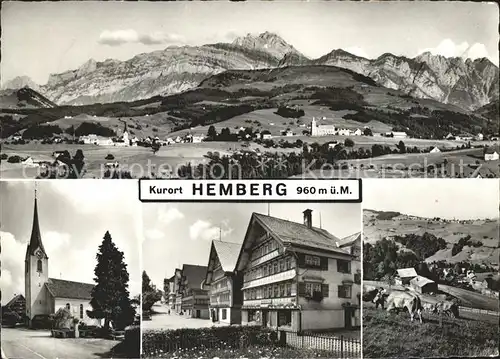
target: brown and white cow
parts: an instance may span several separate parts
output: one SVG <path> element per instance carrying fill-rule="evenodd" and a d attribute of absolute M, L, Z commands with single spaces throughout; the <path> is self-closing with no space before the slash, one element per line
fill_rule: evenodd
<path fill-rule="evenodd" d="M 413 321 L 415 313 L 417 314 L 421 323 L 422 323 L 422 304 L 420 298 L 417 294 L 407 291 L 403 291 L 395 290 L 390 293 L 387 298 L 387 311 L 395 310 L 400 309 L 407 309 L 410 315 L 411 322 Z M 379 292 L 378 296 L 373 300 L 376 301 L 383 297 L 383 293 Z"/>
<path fill-rule="evenodd" d="M 363 295 L 362 297 L 363 301 L 368 302 L 372 302 L 376 305 L 375 306 L 377 310 L 380 304 L 383 310 L 384 308 L 385 300 L 387 296 L 386 291 L 384 288 L 380 287 L 381 288 L 369 287 L 364 287 L 363 290 Z"/>
<path fill-rule="evenodd" d="M 441 314 L 443 314 L 452 317 L 459 318 L 459 313 L 458 306 L 455 302 L 445 300 L 435 304 L 435 312 Z"/>

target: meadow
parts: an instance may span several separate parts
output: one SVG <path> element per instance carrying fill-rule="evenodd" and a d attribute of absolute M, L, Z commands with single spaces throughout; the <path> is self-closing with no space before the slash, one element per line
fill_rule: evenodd
<path fill-rule="evenodd" d="M 498 333 L 498 327 L 487 322 L 462 318 L 444 321 L 441 326 L 438 319 L 424 316 L 424 321 L 421 325 L 418 321 L 410 322 L 408 312 L 402 312 L 398 314 L 388 313 L 384 310 L 363 307 L 363 357 L 368 358 L 414 357 L 443 357 L 456 356 L 460 357 L 473 356 L 497 356 L 499 342 Z"/>

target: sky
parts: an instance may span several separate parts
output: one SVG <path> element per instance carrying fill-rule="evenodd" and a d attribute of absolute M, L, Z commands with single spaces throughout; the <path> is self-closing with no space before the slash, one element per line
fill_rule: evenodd
<path fill-rule="evenodd" d="M 246 231 L 253 212 L 268 214 L 268 207 L 266 203 L 182 203 L 178 204 L 158 203 L 145 203 L 143 207 L 144 239 L 142 251 L 143 255 L 143 267 L 154 283 L 158 288 L 163 289 L 163 279 L 174 275 L 175 268 L 182 268 L 182 264 L 191 264 L 207 266 L 210 249 L 211 241 L 221 239 L 228 242 L 242 243 Z M 272 216 L 296 222 L 303 223 L 303 211 L 308 208 L 312 209 L 313 225 L 319 227 L 321 214 L 321 226 L 337 237 L 342 238 L 361 231 L 361 207 L 359 203 L 302 204 L 290 203 L 271 203 L 269 207 Z"/>
<path fill-rule="evenodd" d="M 397 212 L 424 217 L 437 217 L 451 219 L 490 219 L 499 218 L 499 184 L 498 179 L 409 179 L 402 180 L 378 179 L 363 181 L 363 208 L 368 209 Z"/>
<path fill-rule="evenodd" d="M 142 217 L 141 205 L 137 197 L 137 183 L 133 181 L 56 180 L 58 181 L 39 181 L 37 190 L 39 222 L 42 242 L 49 258 L 49 278 L 63 279 L 88 283 L 93 283 L 96 254 L 105 234 L 108 230 L 119 251 L 123 251 L 130 278 L 129 289 L 132 296 L 140 293 L 141 283 L 140 253 L 142 238 Z M 34 201 L 34 181 L 10 181 L 0 182 L 1 256 L 1 274 L 0 281 L 2 293 L 2 305 L 16 294 L 24 294 L 24 259 L 32 228 Z"/>
<path fill-rule="evenodd" d="M 30 76 L 37 84 L 45 84 L 50 73 L 57 73 L 78 68 L 91 58 L 100 61 L 110 58 L 125 60 L 138 54 L 163 49 L 169 46 L 195 45 L 232 41 L 236 37 L 249 33 L 256 34 L 268 31 L 276 33 L 308 57 L 318 57 L 340 47 L 357 55 L 373 58 L 387 52 L 413 57 L 424 51 L 450 56 L 488 57 L 498 66 L 498 6 L 492 3 L 456 2 L 364 2 L 310 1 L 182 2 L 3 2 L 1 15 L 2 31 L 2 51 L 1 74 L 3 83 L 17 76 Z"/>

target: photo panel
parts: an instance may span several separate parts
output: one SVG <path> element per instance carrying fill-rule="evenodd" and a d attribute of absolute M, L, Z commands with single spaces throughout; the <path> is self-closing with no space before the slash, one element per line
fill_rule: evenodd
<path fill-rule="evenodd" d="M 168 178 L 245 179 L 298 178 L 499 178 L 499 133 L 498 8 L 493 2 L 439 1 L 168 1 L 8 1 L 1 4 L 2 42 L 0 109 L 2 132 L 0 172 L 2 178 L 25 179 L 105 178 L 109 179 Z"/>
<path fill-rule="evenodd" d="M 364 182 L 363 222 L 363 358 L 408 357 L 477 357 L 498 356 L 499 340 L 499 293 L 500 287 L 499 264 L 500 253 L 499 242 L 499 188 L 497 180 L 483 180 L 381 180 Z"/>
<path fill-rule="evenodd" d="M 136 196 L 137 187 L 133 182 L 79 181 L 0 181 L 1 209 L 1 277 L 2 325 L 1 348 L 2 358 L 48 359 L 65 358 L 114 358 L 119 357 L 138 358 L 140 354 L 141 235 L 142 236 L 141 205 Z"/>
<path fill-rule="evenodd" d="M 216 203 L 193 202 L 189 203 L 144 203 L 143 282 L 142 353 L 145 358 L 198 357 L 288 357 L 361 358 L 361 203 L 252 203 L 224 202 Z"/>

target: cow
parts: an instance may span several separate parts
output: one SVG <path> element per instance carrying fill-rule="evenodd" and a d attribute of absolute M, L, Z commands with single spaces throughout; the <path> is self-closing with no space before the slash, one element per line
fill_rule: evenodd
<path fill-rule="evenodd" d="M 422 304 L 419 296 L 415 294 L 411 293 L 407 291 L 392 291 L 387 298 L 387 311 L 402 309 L 404 310 L 406 308 L 409 312 L 411 321 L 413 321 L 415 313 L 417 314 L 421 324 L 422 322 Z M 374 300 L 375 302 L 380 299 L 384 297 L 384 293 L 379 292 Z"/>
<path fill-rule="evenodd" d="M 457 318 L 459 317 L 459 313 L 458 306 L 456 303 L 449 301 L 445 301 L 438 302 L 435 306 L 435 312 L 446 315 L 452 317 Z"/>
<path fill-rule="evenodd" d="M 375 288 L 371 289 L 365 287 L 364 290 L 362 299 L 366 302 L 373 302 L 375 305 L 375 307 L 377 310 L 380 304 L 383 310 L 384 308 L 384 304 L 386 296 L 387 298 L 386 290 L 383 288 Z"/>

